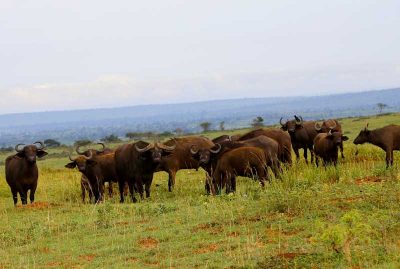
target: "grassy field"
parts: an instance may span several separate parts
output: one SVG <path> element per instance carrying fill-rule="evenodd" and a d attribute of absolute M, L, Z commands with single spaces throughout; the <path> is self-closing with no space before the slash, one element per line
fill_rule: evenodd
<path fill-rule="evenodd" d="M 239 178 L 237 194 L 214 197 L 206 196 L 204 189 L 204 171 L 183 170 L 178 173 L 174 193 L 167 192 L 167 173 L 157 173 L 152 188 L 152 198 L 136 203 L 118 204 L 118 194 L 99 205 L 83 204 L 80 197 L 80 172 L 64 169 L 68 159 L 56 157 L 60 150 L 49 150 L 54 156 L 39 162 L 40 176 L 35 205 L 14 208 L 9 188 L 4 179 L 4 165 L 0 169 L 0 268 L 93 268 L 97 267 L 116 268 L 126 267 L 133 268 L 400 268 L 400 181 L 399 154 L 395 153 L 395 167 L 385 170 L 384 151 L 371 145 L 358 146 L 359 154 L 355 156 L 356 146 L 351 142 L 368 120 L 371 129 L 400 121 L 400 113 L 378 117 L 346 119 L 341 120 L 345 133 L 351 138 L 345 145 L 345 159 L 341 160 L 337 168 L 317 168 L 301 161 L 285 171 L 282 180 L 274 180 L 262 190 L 257 183 L 246 178 Z M 210 132 L 209 137 L 218 136 L 219 132 Z"/>

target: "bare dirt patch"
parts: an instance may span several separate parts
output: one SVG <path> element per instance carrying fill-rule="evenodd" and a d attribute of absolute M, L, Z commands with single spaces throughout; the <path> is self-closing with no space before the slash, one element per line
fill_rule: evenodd
<path fill-rule="evenodd" d="M 283 258 L 289 260 L 295 259 L 295 258 L 299 256 L 308 255 L 305 253 L 298 253 L 292 252 L 288 252 L 286 253 L 282 253 L 277 255 L 277 257 Z"/>
<path fill-rule="evenodd" d="M 159 242 L 156 239 L 149 237 L 141 239 L 140 239 L 138 243 L 139 243 L 139 244 L 142 248 L 151 249 L 155 248 L 157 247 Z"/>
<path fill-rule="evenodd" d="M 139 260 L 137 258 L 131 257 L 129 258 L 128 259 L 127 257 L 126 262 L 133 263 L 135 263 Z"/>
<path fill-rule="evenodd" d="M 93 261 L 96 256 L 93 254 L 90 254 L 86 255 L 81 255 L 78 257 L 82 260 L 90 262 Z"/>
<path fill-rule="evenodd" d="M 53 268 L 58 268 L 62 266 L 62 262 L 58 262 L 54 261 L 55 262 L 48 262 L 46 265 L 46 267 L 51 267 L 51 268 L 55 267 Z"/>
<path fill-rule="evenodd" d="M 365 176 L 367 177 L 359 178 L 355 179 L 355 182 L 357 185 L 368 184 L 378 183 L 383 181 L 383 179 L 376 176 Z"/>
<path fill-rule="evenodd" d="M 196 251 L 195 249 L 195 253 L 199 254 L 203 254 L 207 253 L 214 252 L 219 249 L 217 244 L 209 244 L 211 245 L 207 245 L 203 247 L 199 248 Z"/>
<path fill-rule="evenodd" d="M 220 224 L 216 222 L 212 222 L 208 223 L 205 223 L 197 225 L 196 227 L 191 230 L 195 233 L 201 231 L 206 231 L 210 233 L 211 234 L 218 234 L 222 232 L 223 232 L 223 228 L 222 228 L 221 224 Z"/>
<path fill-rule="evenodd" d="M 240 233 L 238 232 L 231 232 L 226 235 L 229 237 L 236 237 L 240 236 Z"/>
<path fill-rule="evenodd" d="M 41 209 L 47 209 L 55 206 L 55 205 L 50 203 L 44 202 L 33 202 L 35 203 L 24 205 L 19 205 L 16 207 L 20 208 L 24 208 Z"/>

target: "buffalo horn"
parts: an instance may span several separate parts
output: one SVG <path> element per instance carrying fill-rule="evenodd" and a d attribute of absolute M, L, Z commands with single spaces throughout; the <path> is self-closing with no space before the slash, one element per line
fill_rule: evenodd
<path fill-rule="evenodd" d="M 37 148 L 41 150 L 45 148 L 44 144 L 43 143 L 43 142 L 38 141 L 32 144 L 35 145 L 39 144 L 40 146 L 40 148 Z"/>
<path fill-rule="evenodd" d="M 279 123 L 280 121 L 281 126 L 284 126 L 284 123 L 283 125 L 282 120 L 283 118 L 281 116 Z"/>
<path fill-rule="evenodd" d="M 315 125 L 315 129 L 318 131 L 320 131 L 322 127 L 316 122 Z"/>
<path fill-rule="evenodd" d="M 217 150 L 210 149 L 210 152 L 215 154 L 219 153 L 222 147 L 219 143 L 214 144 L 219 147 L 218 148 Z"/>
<path fill-rule="evenodd" d="M 196 155 L 199 151 L 199 149 L 194 145 L 192 145 L 190 149 L 190 151 L 192 155 Z"/>
<path fill-rule="evenodd" d="M 105 150 L 105 144 L 101 142 L 98 142 L 97 144 L 102 146 L 102 149 L 97 152 L 103 153 Z"/>
<path fill-rule="evenodd" d="M 23 146 L 26 144 L 17 144 L 15 147 L 15 151 L 19 153 L 22 152 L 22 149 L 19 149 L 19 146 Z"/>
<path fill-rule="evenodd" d="M 154 144 L 153 143 L 149 143 L 146 147 L 142 148 L 139 148 L 136 142 L 135 144 L 135 149 L 140 153 L 142 153 L 147 151 L 154 147 Z"/>

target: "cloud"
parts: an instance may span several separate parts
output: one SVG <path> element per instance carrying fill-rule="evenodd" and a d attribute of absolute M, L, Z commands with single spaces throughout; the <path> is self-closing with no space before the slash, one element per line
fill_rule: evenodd
<path fill-rule="evenodd" d="M 311 68 L 307 70 L 277 70 L 259 73 L 219 74 L 206 77 L 194 77 L 183 79 L 170 79 L 166 78 L 150 79 L 138 79 L 128 75 L 113 74 L 102 76 L 92 81 L 76 83 L 46 83 L 9 89 L 3 89 L 3 94 L 0 100 L 0 114 L 24 112 L 79 109 L 165 103 L 188 102 L 204 100 L 259 97 L 314 95 L 342 92 L 389 88 L 400 86 L 399 66 L 393 65 L 371 65 L 369 66 L 351 66 Z"/>

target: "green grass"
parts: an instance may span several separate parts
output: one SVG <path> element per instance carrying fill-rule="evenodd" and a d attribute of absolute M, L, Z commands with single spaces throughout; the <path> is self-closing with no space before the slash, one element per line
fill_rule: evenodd
<path fill-rule="evenodd" d="M 341 121 L 350 141 L 345 143 L 346 160 L 341 160 L 338 168 L 317 168 L 302 161 L 285 171 L 282 180 L 274 180 L 262 190 L 255 181 L 245 178 L 239 178 L 237 194 L 212 197 L 204 195 L 204 171 L 184 170 L 178 172 L 174 193 L 167 192 L 167 173 L 157 173 L 152 188 L 152 198 L 135 204 L 119 204 L 117 195 L 99 205 L 82 204 L 80 197 L 80 176 L 78 172 L 64 169 L 63 165 L 68 162 L 68 158 L 50 158 L 39 163 L 41 173 L 36 197 L 37 203 L 32 206 L 14 208 L 9 188 L 4 179 L 4 167 L 1 168 L 0 181 L 0 268 L 83 268 L 105 267 L 110 268 L 128 267 L 133 268 L 291 268 L 400 268 L 400 182 L 399 153 L 395 154 L 395 166 L 386 171 L 383 151 L 371 145 L 358 146 L 359 154 L 355 157 L 356 148 L 351 142 L 366 122 L 370 122 L 371 129 L 400 121 L 400 113 L 366 119 L 345 119 Z M 209 137 L 219 136 L 220 132 L 210 132 Z M 49 152 L 60 153 L 60 148 Z"/>

